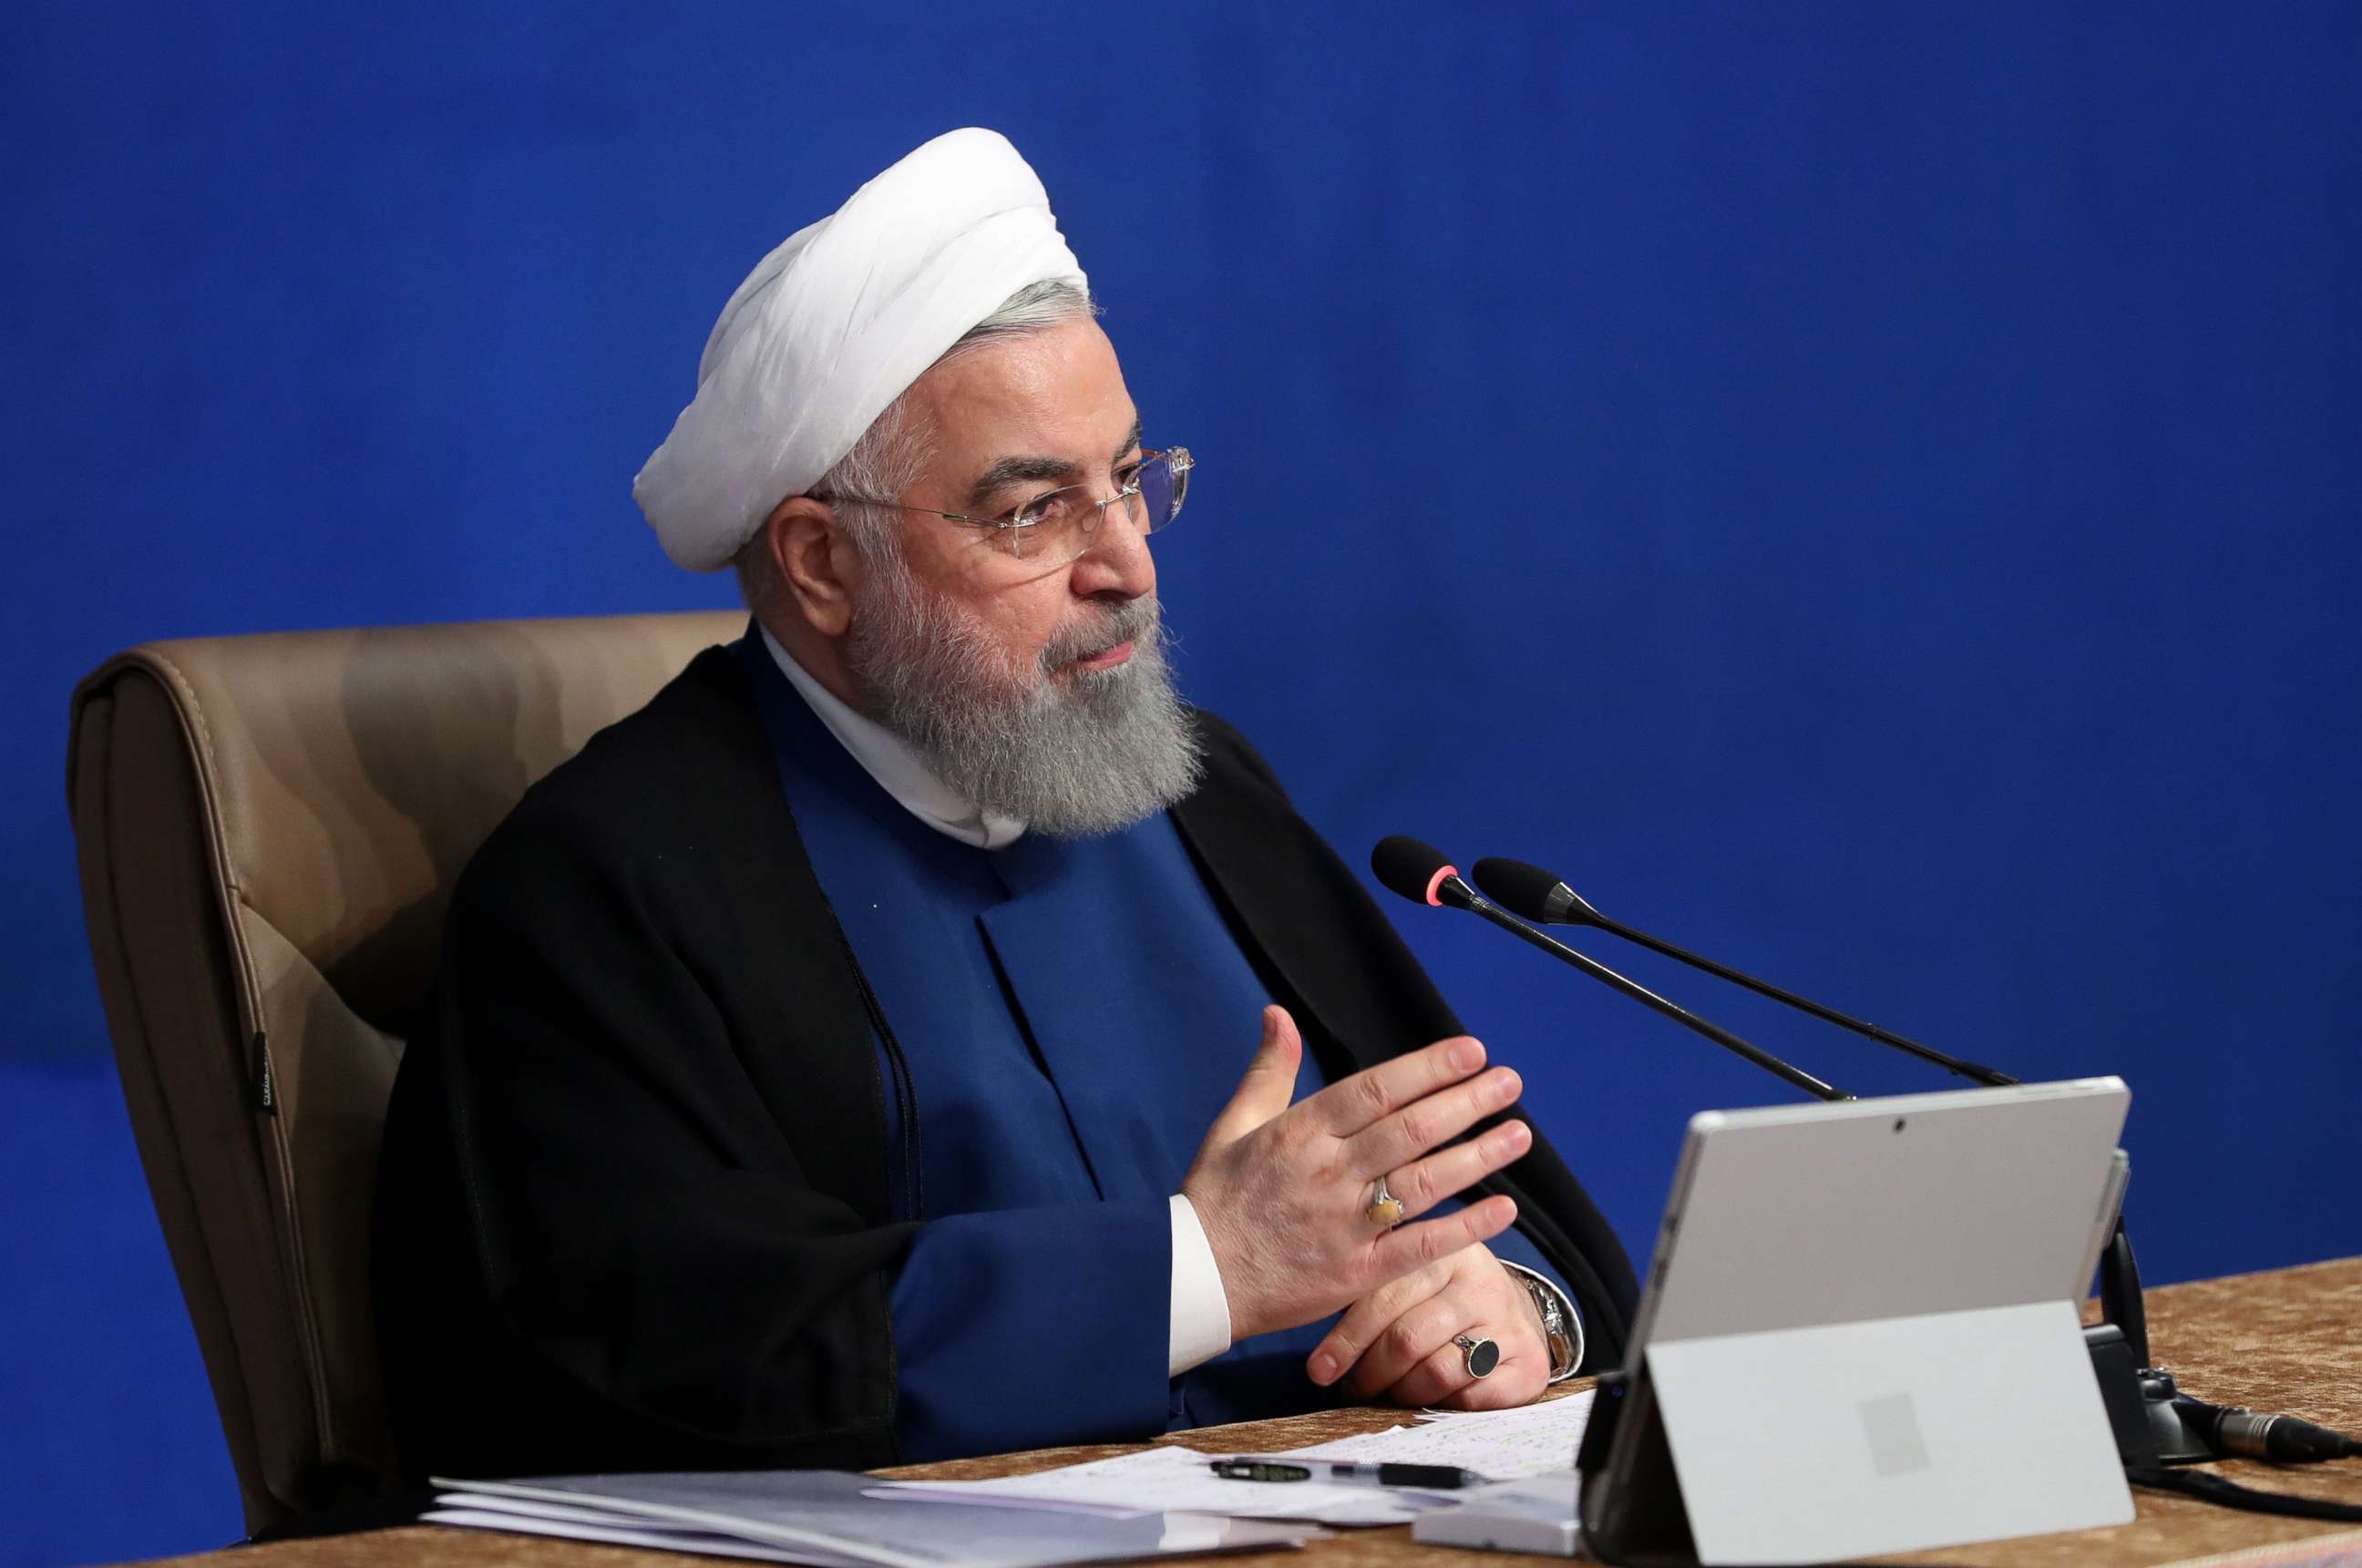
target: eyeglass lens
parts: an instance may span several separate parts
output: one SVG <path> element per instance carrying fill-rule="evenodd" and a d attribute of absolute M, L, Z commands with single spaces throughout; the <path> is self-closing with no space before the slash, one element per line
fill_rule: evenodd
<path fill-rule="evenodd" d="M 1152 531 L 1170 522 L 1178 510 L 1184 480 L 1177 479 L 1171 459 L 1164 455 L 1142 464 L 1137 474 L 1140 493 L 1134 514 L 1143 527 Z"/>
<path fill-rule="evenodd" d="M 1073 558 L 1087 549 L 1105 512 L 1089 486 L 1069 486 L 1040 497 L 1021 511 L 1021 526 L 1002 530 L 998 541 L 1005 554 L 1029 559 Z M 1141 465 L 1123 483 L 1129 492 L 1120 502 L 1136 527 L 1151 533 L 1169 523 L 1178 512 L 1186 489 L 1186 475 L 1177 475 L 1170 455 L 1159 454 Z M 1110 497 L 1106 505 L 1120 503 Z"/>

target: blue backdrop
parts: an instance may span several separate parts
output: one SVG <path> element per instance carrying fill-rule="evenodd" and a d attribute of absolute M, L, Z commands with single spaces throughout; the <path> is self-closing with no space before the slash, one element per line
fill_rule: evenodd
<path fill-rule="evenodd" d="M 1209 4 L 1154 12 L 1058 3 L 991 23 L 959 6 L 70 5 L 18 1 L 0 12 L 0 332 L 7 379 L 0 823 L 6 1012 L 0 1088 L 0 1558 L 46 1563 L 205 1547 L 237 1532 L 230 1472 L 115 1089 L 80 921 L 61 780 L 71 683 L 113 648 L 160 635 L 718 605 L 730 585 L 669 569 L 628 500 L 629 479 L 685 398 L 712 315 L 754 259 L 922 138 L 967 122 L 1000 127 L 1034 160 L 1099 293 L 1151 433 L 1202 458 L 1191 513 L 1157 548 L 1188 690 L 1243 725 L 1350 860 L 1386 831 L 1554 864 L 1609 912 L 2028 1077 L 2119 1071 L 2135 1086 L 2133 1214 L 2153 1280 L 2362 1252 L 2362 1207 L 2338 1198 L 2358 1103 L 2357 568 L 2362 10 L 2347 5 L 1623 6 Z M 1788 1091 L 1459 916 L 1394 907 L 1475 1029 L 1528 1074 L 1533 1109 L 1643 1253 L 1686 1115 Z M 1934 1086 L 1930 1072 L 1625 953 L 1602 955 L 1862 1091 Z"/>

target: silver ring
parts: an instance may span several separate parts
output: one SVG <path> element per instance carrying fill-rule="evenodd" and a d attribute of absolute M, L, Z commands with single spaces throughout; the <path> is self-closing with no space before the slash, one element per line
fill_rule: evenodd
<path fill-rule="evenodd" d="M 1481 1379 L 1489 1375 L 1497 1366 L 1500 1353 L 1498 1344 L 1489 1337 L 1480 1339 L 1462 1334 L 1454 1337 L 1453 1343 L 1462 1350 L 1464 1369 L 1473 1378 Z"/>
<path fill-rule="evenodd" d="M 1384 1229 L 1390 1229 L 1402 1221 L 1405 1210 L 1401 1200 L 1390 1192 L 1385 1175 L 1381 1175 L 1376 1179 L 1374 1195 L 1365 1209 L 1365 1218 L 1372 1224 Z"/>

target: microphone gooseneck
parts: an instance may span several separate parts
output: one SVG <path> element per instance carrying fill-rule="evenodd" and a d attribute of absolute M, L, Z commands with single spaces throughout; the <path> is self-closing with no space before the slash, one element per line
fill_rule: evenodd
<path fill-rule="evenodd" d="M 1593 927 L 1929 1063 L 1985 1087 L 2010 1086 L 2023 1081 L 1999 1070 L 1957 1057 L 1748 975 L 1605 916 L 1552 873 L 1521 861 L 1488 856 L 1474 863 L 1473 875 L 1478 886 L 1505 908 L 1526 920 L 1544 924 L 1574 924 Z"/>
<path fill-rule="evenodd" d="M 1552 938 L 1476 892 L 1440 852 L 1415 839 L 1394 834 L 1379 842 L 1370 856 L 1373 873 L 1383 887 L 1416 903 L 1465 910 L 1700 1034 L 1817 1099 L 1837 1102 L 1857 1098 L 1755 1045 Z"/>

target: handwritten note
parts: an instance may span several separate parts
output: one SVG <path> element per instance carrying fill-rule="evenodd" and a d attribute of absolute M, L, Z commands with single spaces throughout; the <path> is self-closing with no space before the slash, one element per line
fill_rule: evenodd
<path fill-rule="evenodd" d="M 1595 1398 L 1592 1390 L 1508 1410 L 1480 1412 L 1423 1412 L 1420 1423 L 1291 1451 L 1294 1456 L 1455 1465 L 1496 1480 L 1518 1479 L 1571 1468 Z"/>

